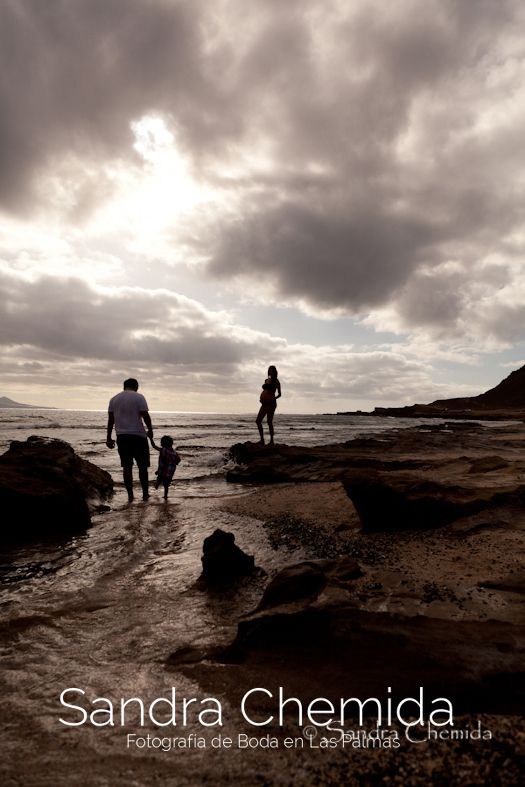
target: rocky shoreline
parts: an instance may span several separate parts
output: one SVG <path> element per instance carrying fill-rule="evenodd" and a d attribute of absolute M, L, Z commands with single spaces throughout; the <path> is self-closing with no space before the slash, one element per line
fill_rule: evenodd
<path fill-rule="evenodd" d="M 449 697 L 461 724 L 474 724 L 478 714 L 491 714 L 490 726 L 503 743 L 462 753 L 465 778 L 496 778 L 505 758 L 507 765 L 500 784 L 511 784 L 524 765 L 525 636 L 523 551 L 525 538 L 525 426 L 517 425 L 446 424 L 397 431 L 379 438 L 359 439 L 343 444 L 310 448 L 279 445 L 271 448 L 249 443 L 232 446 L 233 467 L 228 474 L 228 480 L 253 485 L 252 494 L 222 503 L 222 509 L 261 520 L 277 550 L 302 546 L 308 559 L 282 568 L 270 581 L 256 610 L 240 619 L 236 637 L 230 646 L 214 653 L 172 653 L 169 669 L 185 670 L 205 687 L 216 685 L 218 675 L 228 696 L 236 697 L 239 685 L 286 686 L 289 693 L 306 701 L 314 697 L 379 696 L 390 685 L 394 697 L 416 696 L 418 686 L 432 694 Z M 445 779 L 451 754 L 424 746 L 406 753 L 403 765 L 419 785 L 422 772 L 431 770 Z M 399 773 L 383 751 L 385 770 Z"/>
<path fill-rule="evenodd" d="M 344 560 L 349 554 L 369 564 L 367 569 L 402 572 L 405 584 L 417 577 L 422 587 L 412 588 L 410 606 L 418 608 L 418 614 L 430 614 L 457 619 L 500 619 L 525 624 L 522 605 L 525 582 L 521 546 L 525 537 L 525 425 L 489 426 L 450 423 L 390 432 L 380 438 L 364 438 L 337 445 L 308 448 L 246 444 L 231 448 L 237 465 L 227 473 L 230 480 L 257 485 L 252 495 L 225 503 L 229 510 L 260 518 L 270 530 L 289 519 L 288 534 L 317 531 L 321 533 L 321 543 L 312 546 L 311 557 L 326 557 L 322 546 L 331 543 L 331 555 L 338 551 Z M 428 609 L 423 582 L 446 588 Z M 404 606 L 400 600 L 394 601 L 394 577 L 380 582 L 397 611 Z M 375 574 L 370 581 L 379 584 Z"/>
<path fill-rule="evenodd" d="M 525 421 L 525 409 L 507 408 L 501 408 L 497 407 L 480 409 L 474 407 L 450 408 L 437 405 L 415 404 L 401 407 L 377 407 L 372 411 L 341 411 L 336 414 L 340 416 L 350 416 L 355 417 L 368 416 L 395 418 L 400 418 L 458 420 L 503 421 L 514 420 Z"/>
<path fill-rule="evenodd" d="M 220 697 L 227 711 L 229 729 L 254 735 L 301 736 L 301 727 L 287 715 L 284 726 L 250 727 L 239 713 L 242 696 L 255 687 L 266 687 L 275 696 L 280 688 L 306 705 L 317 696 L 337 704 L 343 698 L 391 697 L 392 702 L 424 692 L 427 704 L 434 697 L 447 697 L 453 703 L 455 730 L 490 730 L 490 741 L 430 740 L 415 745 L 405 740 L 403 726 L 394 720 L 390 728 L 401 740 L 399 749 L 350 747 L 299 752 L 255 752 L 249 756 L 256 783 L 417 785 L 424 784 L 518 784 L 525 765 L 525 673 L 524 568 L 525 508 L 523 504 L 525 427 L 518 423 L 490 425 L 450 423 L 402 430 L 331 446 L 307 447 L 244 443 L 233 447 L 229 481 L 245 484 L 248 494 L 201 501 L 208 529 L 202 563 L 203 575 L 187 593 L 195 594 L 198 603 L 227 609 L 229 623 L 211 629 L 205 645 L 190 644 L 180 634 L 166 637 L 167 649 L 156 655 L 156 684 L 197 685 L 201 693 Z M 5 479 L 18 462 L 26 468 L 23 487 L 36 494 L 27 498 L 36 511 L 49 474 L 57 476 L 68 490 L 72 475 L 80 482 L 88 517 L 110 491 L 104 475 L 90 463 L 80 466 L 67 443 L 33 439 L 7 453 Z M 188 517 L 187 537 L 191 539 L 195 521 L 177 500 L 169 506 L 133 506 L 109 515 L 124 518 L 130 543 L 147 545 L 166 529 L 165 562 L 177 557 L 177 518 Z M 178 613 L 176 587 L 165 605 L 141 622 L 142 635 L 147 643 L 152 619 L 160 632 L 173 625 Z M 127 620 L 116 588 L 115 604 L 97 596 L 89 600 L 88 613 Z M 365 714 L 362 726 L 352 705 L 344 728 L 373 730 L 374 716 Z M 267 546 L 256 561 L 240 552 L 258 543 L 253 532 L 265 533 Z M 223 760 L 237 777 L 246 773 L 247 754 L 230 761 L 225 753 Z M 264 696 L 250 706 L 257 719 L 270 711 Z M 108 641 L 118 643 L 120 635 L 112 622 Z M 210 769 L 209 752 L 194 767 Z M 234 570 L 238 578 L 226 587 L 221 581 Z M 135 567 L 142 581 L 142 552 Z M 203 540 L 188 545 L 197 554 Z M 235 538 L 217 527 L 234 528 Z M 145 761 L 140 766 L 148 775 L 152 766 Z M 114 587 L 102 581 L 103 594 Z M 92 751 L 83 752 L 91 766 Z M 83 616 L 78 630 L 86 630 Z"/>

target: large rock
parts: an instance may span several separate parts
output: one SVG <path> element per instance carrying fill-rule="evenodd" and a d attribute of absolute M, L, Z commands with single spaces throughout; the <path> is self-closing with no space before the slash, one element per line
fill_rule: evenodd
<path fill-rule="evenodd" d="M 345 490 L 352 501 L 359 515 L 363 530 L 367 532 L 409 529 L 425 529 L 447 524 L 461 517 L 476 513 L 487 505 L 464 489 L 446 487 L 438 482 L 420 479 L 416 474 L 400 473 L 378 473 L 370 471 L 366 473 L 347 472 L 342 479 Z"/>
<path fill-rule="evenodd" d="M 77 531 L 90 526 L 90 513 L 113 493 L 113 482 L 109 473 L 80 458 L 69 444 L 61 440 L 32 436 L 24 442 L 13 441 L 8 451 L 0 457 L 0 504 L 3 526 L 0 533 L 1 541 L 14 541 L 37 537 L 46 537 Z"/>
<path fill-rule="evenodd" d="M 455 710 L 517 712 L 525 698 L 525 625 L 496 620 L 447 619 L 430 615 L 431 605 L 422 604 L 416 614 L 410 612 L 402 589 L 389 591 L 376 609 L 365 608 L 361 599 L 366 578 L 360 579 L 345 557 L 338 561 L 315 561 L 288 568 L 272 582 L 255 612 L 241 620 L 235 640 L 222 656 L 222 661 L 235 661 L 258 674 L 261 686 L 271 685 L 276 678 L 291 691 L 308 696 L 319 690 L 326 697 L 356 696 L 383 696 L 390 685 L 393 697 L 416 696 L 420 685 L 430 696 L 447 696 L 454 704 Z M 303 592 L 287 592 L 283 578 L 305 577 Z M 309 565 L 325 582 L 306 580 L 313 573 L 304 571 Z"/>
<path fill-rule="evenodd" d="M 412 529 L 426 529 L 447 525 L 459 519 L 475 515 L 479 512 L 514 503 L 522 503 L 525 499 L 525 486 L 521 485 L 499 489 L 457 483 L 465 479 L 432 480 L 429 473 L 367 472 L 347 471 L 342 477 L 343 484 L 359 515 L 363 530 L 367 532 Z"/>
<path fill-rule="evenodd" d="M 339 480 L 347 467 L 365 467 L 397 469 L 418 467 L 422 464 L 421 460 L 408 457 L 390 459 L 384 455 L 385 440 L 379 441 L 373 439 L 363 440 L 357 439 L 343 444 L 321 445 L 308 447 L 277 444 L 273 446 L 249 442 L 233 444 L 229 452 L 234 465 L 227 473 L 226 478 L 230 482 L 249 483 L 312 482 L 326 482 Z M 376 455 L 371 455 L 371 448 L 376 450 Z"/>
<path fill-rule="evenodd" d="M 212 582 L 226 583 L 253 573 L 255 566 L 254 557 L 246 554 L 235 544 L 235 535 L 217 528 L 213 534 L 204 539 L 202 561 L 203 571 L 202 578 Z"/>
<path fill-rule="evenodd" d="M 360 566 L 353 558 L 341 558 L 336 560 L 325 559 L 305 561 L 294 565 L 288 566 L 278 573 L 268 585 L 257 609 L 266 609 L 306 599 L 312 600 L 316 599 L 327 585 L 332 581 L 344 582 L 359 577 L 362 573 Z"/>

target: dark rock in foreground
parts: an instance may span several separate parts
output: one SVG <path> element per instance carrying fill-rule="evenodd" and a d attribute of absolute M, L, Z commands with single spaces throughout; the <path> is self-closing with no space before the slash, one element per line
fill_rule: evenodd
<path fill-rule="evenodd" d="M 212 535 L 204 539 L 202 561 L 203 571 L 202 578 L 212 582 L 227 583 L 240 577 L 252 574 L 255 568 L 254 557 L 246 554 L 235 544 L 235 535 L 217 528 Z"/>
<path fill-rule="evenodd" d="M 13 441 L 8 451 L 0 457 L 0 503 L 3 525 L 0 535 L 0 540 L 10 542 L 35 538 L 45 538 L 81 530 L 90 525 L 90 513 L 113 493 L 113 481 L 108 473 L 76 455 L 72 447 L 64 441 L 48 438 L 31 436 L 25 442 Z"/>
<path fill-rule="evenodd" d="M 525 501 L 525 486 L 519 486 L 507 492 L 494 492 L 489 489 L 463 486 L 453 481 L 447 483 L 432 480 L 425 476 L 412 473 L 372 472 L 366 474 L 353 472 L 344 473 L 342 480 L 345 490 L 357 509 L 364 532 L 415 529 L 426 529 L 447 525 L 457 520 L 513 501 L 520 502 Z"/>
<path fill-rule="evenodd" d="M 303 599 L 315 600 L 331 580 L 344 582 L 361 576 L 362 572 L 360 566 L 353 558 L 341 558 L 337 560 L 326 559 L 305 561 L 285 568 L 276 575 L 266 589 L 257 610 L 266 609 L 293 602 Z"/>
<path fill-rule="evenodd" d="M 375 610 L 365 609 L 360 599 L 364 586 L 358 587 L 360 572 L 345 558 L 332 561 L 312 561 L 287 568 L 269 585 L 257 610 L 239 623 L 237 636 L 233 644 L 223 655 L 222 660 L 236 662 L 268 676 L 278 674 L 289 665 L 293 674 L 294 665 L 301 665 L 303 693 L 313 692 L 318 683 L 326 696 L 379 696 L 385 693 L 387 684 L 392 686 L 392 695 L 397 697 L 416 696 L 421 685 L 429 695 L 445 696 L 453 702 L 456 710 L 513 712 L 520 708 L 525 698 L 525 626 L 496 620 L 457 620 L 403 612 L 403 593 L 390 590 Z M 304 592 L 289 591 L 290 582 L 302 576 Z M 286 677 L 287 685 L 296 692 L 301 688 Z"/>

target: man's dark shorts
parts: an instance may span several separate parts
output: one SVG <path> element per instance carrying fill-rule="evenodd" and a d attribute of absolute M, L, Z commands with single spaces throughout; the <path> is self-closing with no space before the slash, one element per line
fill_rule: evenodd
<path fill-rule="evenodd" d="M 149 467 L 150 463 L 149 447 L 147 438 L 134 435 L 125 435 L 117 435 L 117 445 L 122 467 L 131 467 L 133 464 L 133 460 L 135 460 L 139 468 L 144 467 Z"/>

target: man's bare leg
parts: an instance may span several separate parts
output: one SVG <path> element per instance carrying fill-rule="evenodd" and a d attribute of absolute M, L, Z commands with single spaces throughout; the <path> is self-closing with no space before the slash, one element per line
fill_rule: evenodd
<path fill-rule="evenodd" d="M 123 477 L 124 485 L 126 489 L 128 496 L 128 502 L 130 502 L 134 499 L 133 490 L 133 475 L 132 466 L 127 467 L 123 467 Z"/>
<path fill-rule="evenodd" d="M 139 477 L 142 489 L 143 495 L 143 500 L 149 499 L 149 484 L 148 471 L 147 467 L 139 468 Z"/>

